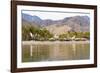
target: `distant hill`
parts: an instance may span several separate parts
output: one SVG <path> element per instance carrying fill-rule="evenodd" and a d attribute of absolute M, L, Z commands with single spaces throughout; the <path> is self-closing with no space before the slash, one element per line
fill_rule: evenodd
<path fill-rule="evenodd" d="M 67 17 L 66 15 L 66 18 L 59 20 L 55 20 L 49 19 L 43 20 L 39 17 L 38 16 L 34 16 L 22 13 L 22 24 L 25 25 L 29 25 L 30 24 L 34 26 L 46 28 L 48 30 L 53 33 L 57 33 L 58 34 L 63 33 L 68 31 L 72 31 L 79 32 L 79 31 L 84 32 L 88 31 L 89 33 L 90 27 L 89 29 L 90 25 L 90 18 L 87 16 L 79 16 Z"/>
<path fill-rule="evenodd" d="M 71 30 L 71 27 L 67 26 L 68 25 L 56 26 L 56 24 L 53 25 L 47 26 L 46 29 L 47 29 L 52 33 L 58 35 L 66 33 L 66 32 Z"/>

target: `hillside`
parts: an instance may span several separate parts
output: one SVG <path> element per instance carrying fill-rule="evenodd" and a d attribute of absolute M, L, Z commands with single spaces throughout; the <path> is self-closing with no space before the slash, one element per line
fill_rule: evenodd
<path fill-rule="evenodd" d="M 35 26 L 41 28 L 39 27 L 44 28 L 45 28 L 51 32 L 51 33 L 59 35 L 60 34 L 62 34 L 68 31 L 71 31 L 80 32 L 78 31 L 83 32 L 89 32 L 90 28 L 89 29 L 90 25 L 90 18 L 87 16 L 79 16 L 67 17 L 66 15 L 66 18 L 59 20 L 46 19 L 46 20 L 41 19 L 40 17 L 35 15 L 33 16 L 26 14 L 22 13 L 22 25 L 26 26 L 24 25 L 30 25 Z"/>
<path fill-rule="evenodd" d="M 58 35 L 63 34 L 71 30 L 71 28 L 69 26 L 65 25 L 60 26 L 56 26 L 56 24 L 53 25 L 51 25 L 46 27 L 44 27 L 52 33 Z"/>

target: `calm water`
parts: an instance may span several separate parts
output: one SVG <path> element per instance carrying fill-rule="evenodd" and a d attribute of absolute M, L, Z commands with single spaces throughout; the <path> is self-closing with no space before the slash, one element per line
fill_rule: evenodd
<path fill-rule="evenodd" d="M 90 48 L 89 43 L 90 42 L 86 43 L 84 41 L 82 42 L 66 42 L 68 43 L 63 42 L 57 43 L 51 42 L 51 44 L 47 43 L 45 45 L 42 41 L 41 44 L 33 44 L 35 43 L 28 45 L 23 44 L 22 47 L 22 62 L 28 62 L 43 61 L 52 61 L 67 60 L 76 60 L 89 59 L 90 55 Z"/>

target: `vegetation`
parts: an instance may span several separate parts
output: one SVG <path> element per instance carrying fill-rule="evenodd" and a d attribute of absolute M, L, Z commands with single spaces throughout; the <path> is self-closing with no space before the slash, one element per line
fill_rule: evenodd
<path fill-rule="evenodd" d="M 43 41 L 49 40 L 52 41 L 59 40 L 64 41 L 62 40 L 67 41 L 73 40 L 71 39 L 76 40 L 86 40 L 87 39 L 88 41 L 90 38 L 90 32 L 73 32 L 75 31 L 71 32 L 67 32 L 64 34 L 59 35 L 58 38 L 55 38 L 53 34 L 49 32 L 46 28 L 43 28 L 39 27 L 41 28 L 30 25 L 26 25 L 28 26 L 22 26 L 22 37 L 23 35 L 22 40 L 30 40 Z M 31 34 L 30 35 L 30 33 L 31 33 Z M 74 38 L 75 39 L 73 39 L 73 38 Z M 84 38 L 85 38 L 85 39 L 84 39 Z"/>
<path fill-rule="evenodd" d="M 52 34 L 47 30 L 44 28 L 39 28 L 29 25 L 31 26 L 22 26 L 22 37 L 23 35 L 22 40 L 38 40 L 36 41 L 41 40 L 48 40 L 48 39 L 53 37 L 53 34 Z M 32 33 L 32 36 L 29 34 Z"/>
<path fill-rule="evenodd" d="M 70 38 L 74 36 L 76 37 L 74 38 L 85 38 L 89 39 L 90 37 L 90 32 L 67 32 L 67 33 L 59 35 L 59 38 Z"/>
<path fill-rule="evenodd" d="M 71 40 L 77 40 L 75 41 L 84 40 L 89 40 L 90 38 L 90 32 L 67 32 L 67 33 L 59 35 L 59 38 L 62 40 L 68 40 L 66 41 Z"/>

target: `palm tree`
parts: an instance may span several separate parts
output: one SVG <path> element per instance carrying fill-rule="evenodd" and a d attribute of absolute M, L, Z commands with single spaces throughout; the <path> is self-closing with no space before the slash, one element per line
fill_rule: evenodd
<path fill-rule="evenodd" d="M 76 36 L 75 35 L 70 39 L 74 40 Z"/>

